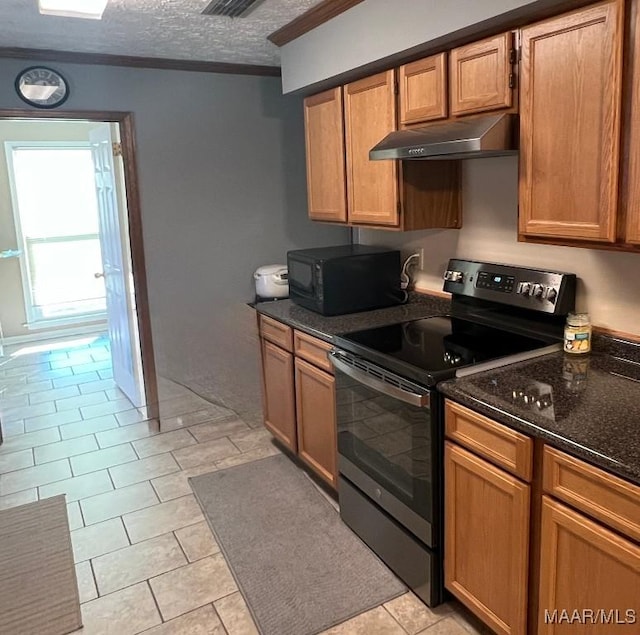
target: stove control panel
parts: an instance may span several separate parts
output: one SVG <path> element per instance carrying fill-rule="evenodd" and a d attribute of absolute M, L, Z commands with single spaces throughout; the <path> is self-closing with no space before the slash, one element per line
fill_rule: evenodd
<path fill-rule="evenodd" d="M 477 276 L 475 282 L 476 288 L 488 289 L 506 293 L 511 293 L 514 288 L 515 280 L 514 276 L 485 271 L 480 271 Z"/>
<path fill-rule="evenodd" d="M 575 274 L 514 266 L 502 264 L 456 259 L 451 259 L 444 275 L 444 290 L 455 295 L 477 298 L 556 315 L 564 315 L 574 309 L 575 300 L 576 278 Z"/>
<path fill-rule="evenodd" d="M 556 302 L 558 295 L 558 289 L 553 285 L 548 285 L 526 281 L 518 283 L 517 293 L 525 297 L 532 297 L 539 300 L 547 300 L 552 303 Z"/>

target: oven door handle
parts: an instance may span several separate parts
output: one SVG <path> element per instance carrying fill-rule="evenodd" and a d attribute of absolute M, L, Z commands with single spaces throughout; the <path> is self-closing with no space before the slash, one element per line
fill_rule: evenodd
<path fill-rule="evenodd" d="M 430 394 L 422 394 L 408 391 L 376 378 L 364 372 L 354 368 L 342 360 L 339 354 L 333 351 L 329 351 L 328 356 L 331 363 L 338 370 L 362 384 L 379 392 L 385 395 L 417 407 L 425 407 L 429 406 L 430 400 Z"/>

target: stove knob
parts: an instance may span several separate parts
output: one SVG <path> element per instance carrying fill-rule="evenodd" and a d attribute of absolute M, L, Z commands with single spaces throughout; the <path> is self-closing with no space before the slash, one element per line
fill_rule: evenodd
<path fill-rule="evenodd" d="M 558 294 L 556 289 L 552 287 L 547 287 L 545 297 L 548 301 L 552 303 L 552 304 L 555 303 Z"/>
<path fill-rule="evenodd" d="M 526 297 L 529 297 L 531 290 L 532 286 L 530 282 L 522 282 L 518 284 L 517 293 Z"/>
<path fill-rule="evenodd" d="M 533 286 L 531 295 L 536 298 L 540 300 L 542 300 L 545 289 L 543 285 L 541 284 L 534 284 Z"/>
<path fill-rule="evenodd" d="M 459 271 L 457 271 L 447 270 L 444 275 L 445 282 L 446 281 L 457 282 L 461 282 L 463 279 L 463 273 Z"/>

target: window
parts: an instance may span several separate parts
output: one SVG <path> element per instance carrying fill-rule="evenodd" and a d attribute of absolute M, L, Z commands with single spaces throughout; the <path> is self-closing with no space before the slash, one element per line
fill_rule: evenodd
<path fill-rule="evenodd" d="M 21 265 L 28 326 L 44 326 L 53 322 L 72 322 L 103 317 L 106 307 L 104 279 L 95 275 L 102 271 L 98 215 L 91 150 L 88 143 L 38 143 L 5 142 L 17 235 L 22 251 Z"/>

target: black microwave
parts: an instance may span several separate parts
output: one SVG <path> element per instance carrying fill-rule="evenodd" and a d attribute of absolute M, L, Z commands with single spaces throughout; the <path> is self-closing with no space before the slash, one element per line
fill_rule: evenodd
<path fill-rule="evenodd" d="M 288 251 L 287 255 L 289 290 L 289 298 L 299 305 L 326 316 L 351 313 L 402 304 L 405 295 L 400 288 L 401 258 L 400 251 L 379 247 L 358 244 Z"/>

